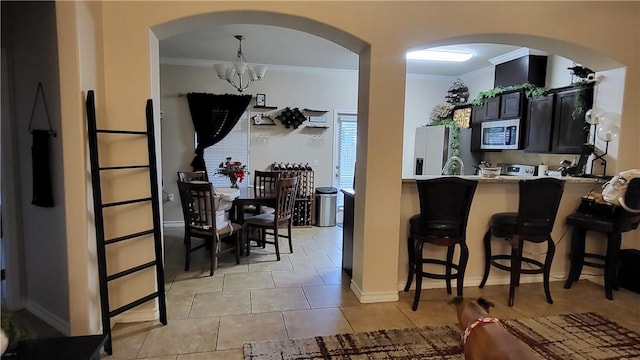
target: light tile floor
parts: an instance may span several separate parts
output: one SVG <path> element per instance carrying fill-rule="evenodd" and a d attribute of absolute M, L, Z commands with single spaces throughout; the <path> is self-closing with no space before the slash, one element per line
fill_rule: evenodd
<path fill-rule="evenodd" d="M 168 325 L 150 322 L 117 325 L 113 328 L 114 354 L 103 358 L 113 360 L 137 359 L 182 360 L 243 359 L 243 342 L 306 337 L 383 329 L 452 324 L 456 322 L 455 313 L 447 303 L 451 297 L 444 289 L 423 290 L 418 311 L 411 311 L 413 292 L 399 292 L 400 300 L 392 303 L 360 304 L 349 288 L 349 278 L 341 272 L 341 247 L 342 229 L 338 227 L 294 229 L 294 254 L 288 254 L 288 244 L 281 242 L 282 260 L 276 262 L 273 246 L 268 244 L 265 249 L 253 248 L 249 257 L 241 257 L 241 265 L 236 265 L 233 255 L 221 259 L 220 264 L 213 277 L 208 276 L 208 259 L 205 250 L 192 254 L 192 269 L 188 272 L 183 271 L 184 257 L 181 228 L 165 228 Z M 515 305 L 511 308 L 506 305 L 508 286 L 465 287 L 465 296 L 483 296 L 495 302 L 496 306 L 491 313 L 500 318 L 518 318 L 553 315 L 562 313 L 595 311 L 629 328 L 640 332 L 640 295 L 624 290 L 615 293 L 615 301 L 606 301 L 601 285 L 582 280 L 568 290 L 563 289 L 563 282 L 557 281 L 552 283 L 553 306 L 546 303 L 541 284 L 522 284 L 518 290 Z"/>

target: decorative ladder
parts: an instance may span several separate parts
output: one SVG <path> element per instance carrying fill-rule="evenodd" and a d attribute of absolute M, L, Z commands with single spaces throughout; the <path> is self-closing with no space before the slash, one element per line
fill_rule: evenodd
<path fill-rule="evenodd" d="M 157 173 L 152 99 L 147 100 L 146 113 L 147 131 L 105 130 L 97 129 L 96 120 L 94 91 L 90 90 L 87 95 L 86 103 L 88 123 L 88 134 L 94 204 L 99 278 L 103 334 L 106 335 L 105 350 L 108 354 L 112 355 L 112 345 L 110 319 L 117 315 L 156 298 L 158 299 L 160 320 L 165 326 L 167 324 L 166 305 L 164 283 L 164 273 L 162 257 L 162 245 Z M 139 165 L 100 167 L 98 152 L 98 136 L 100 134 L 118 134 L 126 136 L 146 136 L 148 145 L 148 164 Z M 117 171 L 123 169 L 148 169 L 151 190 L 150 197 L 107 203 L 103 203 L 101 188 L 101 171 Z M 147 230 L 110 239 L 105 238 L 103 209 L 113 207 L 150 202 L 152 207 L 153 229 Z M 108 275 L 106 259 L 106 251 L 108 245 L 124 241 L 134 240 L 151 234 L 154 238 L 154 244 L 155 260 L 138 265 L 123 271 Z M 110 311 L 108 288 L 108 282 L 148 269 L 155 266 L 157 285 L 157 291 L 122 306 Z"/>

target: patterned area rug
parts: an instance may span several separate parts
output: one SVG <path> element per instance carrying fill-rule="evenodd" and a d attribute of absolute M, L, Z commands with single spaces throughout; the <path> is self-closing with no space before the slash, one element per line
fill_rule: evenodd
<path fill-rule="evenodd" d="M 395 360 L 426 359 L 464 359 L 463 351 L 460 341 L 460 330 L 454 325 L 446 326 L 413 328 L 398 330 L 384 330 L 364 333 L 344 334 L 303 339 L 292 339 L 281 341 L 252 342 L 244 344 L 245 360 L 261 360 L 346 359 L 391 359 Z M 504 320 L 503 323 L 508 330 L 532 347 L 541 359 L 565 360 L 596 359 L 640 359 L 640 335 L 594 313 L 575 314 L 516 320 Z"/>

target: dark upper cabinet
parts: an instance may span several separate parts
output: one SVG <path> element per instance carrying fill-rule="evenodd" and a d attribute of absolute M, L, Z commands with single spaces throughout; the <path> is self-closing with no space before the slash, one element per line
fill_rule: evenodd
<path fill-rule="evenodd" d="M 545 86 L 547 63 L 547 56 L 535 55 L 528 55 L 496 65 L 494 75 L 494 87 L 503 87 L 528 83 L 541 87 Z"/>
<path fill-rule="evenodd" d="M 501 151 L 499 150 L 488 150 L 480 148 L 481 142 L 481 123 L 485 121 L 517 118 L 521 118 L 523 114 L 522 108 L 525 101 L 524 93 L 521 91 L 515 91 L 484 99 L 483 105 L 473 106 L 471 124 L 472 131 L 471 140 L 471 151 Z"/>
<path fill-rule="evenodd" d="M 528 100 L 527 111 L 527 127 L 525 151 L 530 152 L 569 154 L 580 154 L 588 135 L 588 126 L 584 119 L 584 113 L 593 106 L 593 86 L 575 87 L 571 86 L 552 90 L 548 95 Z M 581 104 L 580 109 L 576 111 L 576 103 Z"/>
<path fill-rule="evenodd" d="M 556 92 L 554 95 L 554 113 L 553 117 L 554 123 L 551 151 L 555 153 L 570 154 L 580 154 L 584 144 L 587 140 L 589 126 L 585 121 L 584 114 L 592 106 L 593 98 L 593 86 L 586 88 L 574 88 Z M 582 107 L 576 110 L 576 99 L 581 96 Z"/>
<path fill-rule="evenodd" d="M 553 126 L 553 108 L 554 94 L 529 99 L 527 111 L 527 123 L 525 151 L 532 152 L 547 153 L 551 151 L 551 142 Z"/>
<path fill-rule="evenodd" d="M 480 147 L 481 143 L 481 124 L 484 119 L 483 114 L 484 116 L 485 106 L 472 106 L 472 113 L 470 126 L 472 130 L 471 133 L 471 142 L 470 147 L 471 151 L 483 151 Z"/>
<path fill-rule="evenodd" d="M 484 99 L 484 103 L 482 116 L 483 120 L 489 120 L 498 119 L 500 116 L 500 96 Z"/>
<path fill-rule="evenodd" d="M 523 102 L 524 93 L 519 91 L 517 92 L 513 92 L 500 95 L 500 119 L 513 118 L 519 118 L 522 112 L 521 106 Z"/>

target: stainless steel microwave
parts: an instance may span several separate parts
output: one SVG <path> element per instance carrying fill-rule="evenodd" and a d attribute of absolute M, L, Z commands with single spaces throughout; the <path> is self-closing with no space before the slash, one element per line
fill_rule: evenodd
<path fill-rule="evenodd" d="M 521 125 L 520 119 L 510 119 L 508 120 L 504 120 L 486 121 L 481 123 L 481 144 L 480 148 L 489 150 L 496 149 L 519 149 L 520 143 L 520 131 Z"/>

